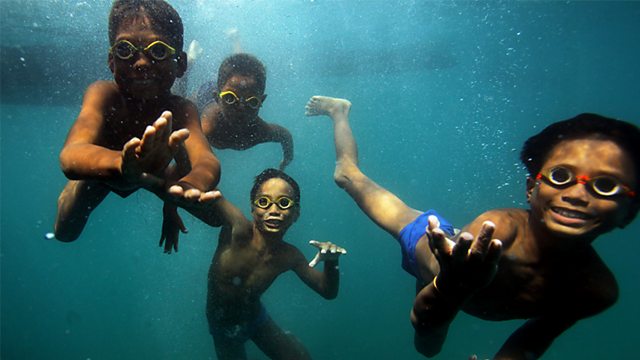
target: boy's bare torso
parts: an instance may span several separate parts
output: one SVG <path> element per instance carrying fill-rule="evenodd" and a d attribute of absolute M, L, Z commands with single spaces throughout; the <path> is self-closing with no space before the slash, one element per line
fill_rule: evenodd
<path fill-rule="evenodd" d="M 500 218 L 509 219 L 510 224 L 502 224 L 515 228 L 515 237 L 511 239 L 500 239 L 503 243 L 503 254 L 498 265 L 498 271 L 490 284 L 485 288 L 477 292 L 462 308 L 466 313 L 487 320 L 502 320 L 534 318 L 546 315 L 555 316 L 567 316 L 578 319 L 598 313 L 611 305 L 611 300 L 617 296 L 617 284 L 613 275 L 593 248 L 589 245 L 581 248 L 577 247 L 568 254 L 563 254 L 551 249 L 541 249 L 531 245 L 540 242 L 529 228 L 529 212 L 521 209 L 503 209 Z M 425 235 L 419 242 L 428 242 Z"/>
<path fill-rule="evenodd" d="M 257 116 L 251 120 L 242 121 L 244 120 L 233 121 L 225 117 L 219 104 L 212 104 L 205 109 L 206 115 L 203 124 L 203 129 L 206 136 L 212 146 L 219 149 L 245 150 L 264 142 L 272 141 L 270 125 Z"/>
<path fill-rule="evenodd" d="M 293 246 L 285 242 L 269 245 L 258 241 L 253 235 L 253 229 L 238 231 L 225 227 L 221 231 L 219 238 L 219 243 L 209 271 L 209 287 L 212 289 L 210 303 L 215 309 L 209 309 L 220 315 L 218 320 L 221 324 L 228 323 L 236 323 L 248 321 L 256 317 L 260 310 L 260 297 L 280 274 L 289 270 L 294 266 L 297 251 Z"/>
<path fill-rule="evenodd" d="M 89 96 L 102 98 L 102 118 L 103 123 L 97 135 L 96 144 L 115 150 L 122 150 L 123 145 L 134 137 L 141 137 L 146 127 L 152 124 L 164 110 L 173 112 L 173 129 L 184 127 L 184 110 L 182 110 L 186 105 L 185 100 L 177 96 L 171 96 L 153 103 L 147 102 L 143 104 L 137 101 L 126 99 L 113 81 L 103 81 L 98 84 L 98 90 Z"/>

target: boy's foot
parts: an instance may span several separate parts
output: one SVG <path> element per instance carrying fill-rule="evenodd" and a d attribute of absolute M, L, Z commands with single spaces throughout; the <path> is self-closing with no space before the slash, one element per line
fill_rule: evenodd
<path fill-rule="evenodd" d="M 351 106 L 351 102 L 345 99 L 335 98 L 323 96 L 312 96 L 305 107 L 305 115 L 310 116 L 327 115 L 332 117 L 339 115 L 348 116 L 349 111 Z"/>
<path fill-rule="evenodd" d="M 193 40 L 190 44 L 187 53 L 187 59 L 190 60 L 196 60 L 203 52 L 203 48 L 202 48 L 197 40 Z"/>

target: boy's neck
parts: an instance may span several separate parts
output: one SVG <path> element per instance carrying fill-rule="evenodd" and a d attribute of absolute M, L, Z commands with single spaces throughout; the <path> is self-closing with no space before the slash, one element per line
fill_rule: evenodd
<path fill-rule="evenodd" d="M 254 224 L 253 227 L 253 237 L 252 242 L 256 245 L 260 247 L 261 246 L 272 249 L 275 247 L 279 247 L 283 242 L 284 237 L 284 233 L 282 232 L 273 233 L 262 231 Z"/>
<path fill-rule="evenodd" d="M 537 253 L 538 257 L 542 258 L 551 253 L 555 257 L 564 254 L 574 253 L 581 250 L 591 248 L 591 244 L 594 239 L 589 237 L 572 237 L 570 236 L 562 237 L 552 233 L 540 219 L 536 219 L 530 211 L 527 223 L 526 239 L 525 240 L 527 251 L 533 253 Z"/>
<path fill-rule="evenodd" d="M 127 103 L 129 107 L 136 110 L 140 112 L 144 112 L 151 109 L 155 109 L 163 106 L 166 107 L 169 101 L 172 94 L 169 92 L 164 96 L 158 97 L 151 99 L 140 99 L 129 96 L 125 97 Z"/>

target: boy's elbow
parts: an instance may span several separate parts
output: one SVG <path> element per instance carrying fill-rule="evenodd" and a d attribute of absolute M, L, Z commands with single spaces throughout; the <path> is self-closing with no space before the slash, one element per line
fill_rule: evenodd
<path fill-rule="evenodd" d="M 71 180 L 78 180 L 78 175 L 76 170 L 73 165 L 73 162 L 67 152 L 63 150 L 60 155 L 59 157 L 60 167 L 62 171 L 67 178 Z"/>

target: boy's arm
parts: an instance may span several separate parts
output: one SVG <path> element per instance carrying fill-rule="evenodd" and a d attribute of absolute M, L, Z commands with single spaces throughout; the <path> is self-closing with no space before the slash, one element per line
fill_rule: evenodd
<path fill-rule="evenodd" d="M 345 249 L 329 242 L 319 242 L 311 239 L 310 244 L 318 248 L 318 253 L 309 264 L 300 251 L 294 248 L 294 265 L 293 270 L 303 282 L 326 299 L 333 299 L 337 296 L 339 287 L 339 271 L 338 260 L 340 255 L 347 254 Z M 323 273 L 312 268 L 320 261 L 324 262 L 324 266 Z"/>
<path fill-rule="evenodd" d="M 189 101 L 183 100 L 184 102 L 182 107 L 184 112 L 181 125 L 185 128 L 189 130 L 189 137 L 185 142 L 185 147 L 191 169 L 185 176 L 178 180 L 178 184 L 182 189 L 183 193 L 176 194 L 182 196 L 190 201 L 198 200 L 200 195 L 216 187 L 220 178 L 220 163 L 211 150 L 209 144 L 204 136 L 197 113 L 196 107 Z"/>
<path fill-rule="evenodd" d="M 205 107 L 205 108 L 202 112 L 201 121 L 202 131 L 205 137 L 210 144 L 213 144 L 213 139 L 214 133 L 216 129 L 218 120 L 217 103 L 211 103 Z"/>
<path fill-rule="evenodd" d="M 89 86 L 84 96 L 82 107 L 78 116 L 70 130 L 60 155 L 60 164 L 63 172 L 69 179 L 76 180 L 84 179 L 105 180 L 114 180 L 121 177 L 122 151 L 110 149 L 96 144 L 101 141 L 102 131 L 106 121 L 105 116 L 105 110 L 114 104 L 117 93 L 114 83 L 105 81 L 98 81 Z"/>
<path fill-rule="evenodd" d="M 538 359 L 559 335 L 576 323 L 578 319 L 574 317 L 569 317 L 562 315 L 557 316 L 546 316 L 529 320 L 512 334 L 494 357 L 497 360 L 532 359 Z"/>
<path fill-rule="evenodd" d="M 211 194 L 212 198 L 202 202 L 187 203 L 183 208 L 194 216 L 211 226 L 216 227 L 227 225 L 231 226 L 235 228 L 247 227 L 251 228 L 251 223 L 237 207 L 223 197 L 223 195 L 218 191 L 212 191 L 207 194 Z"/>
<path fill-rule="evenodd" d="M 279 165 L 279 169 L 283 170 L 290 164 L 294 157 L 293 140 L 291 133 L 285 128 L 279 125 L 275 124 L 269 124 L 269 131 L 271 135 L 271 141 L 278 142 L 281 144 L 283 152 L 283 159 Z"/>
<path fill-rule="evenodd" d="M 446 338 L 449 326 L 457 314 L 474 293 L 487 285 L 493 279 L 501 253 L 501 245 L 500 241 L 493 239 L 495 225 L 487 221 L 482 221 L 480 229 L 475 226 L 470 227 L 478 234 L 475 238 L 468 232 L 461 233 L 456 243 L 446 238 L 435 216 L 430 216 L 427 232 L 429 236 L 429 245 L 440 266 L 440 271 L 430 284 L 420 290 L 415 299 L 413 308 L 411 312 L 411 320 L 415 330 L 414 344 L 417 351 L 428 357 L 438 354 Z"/>

